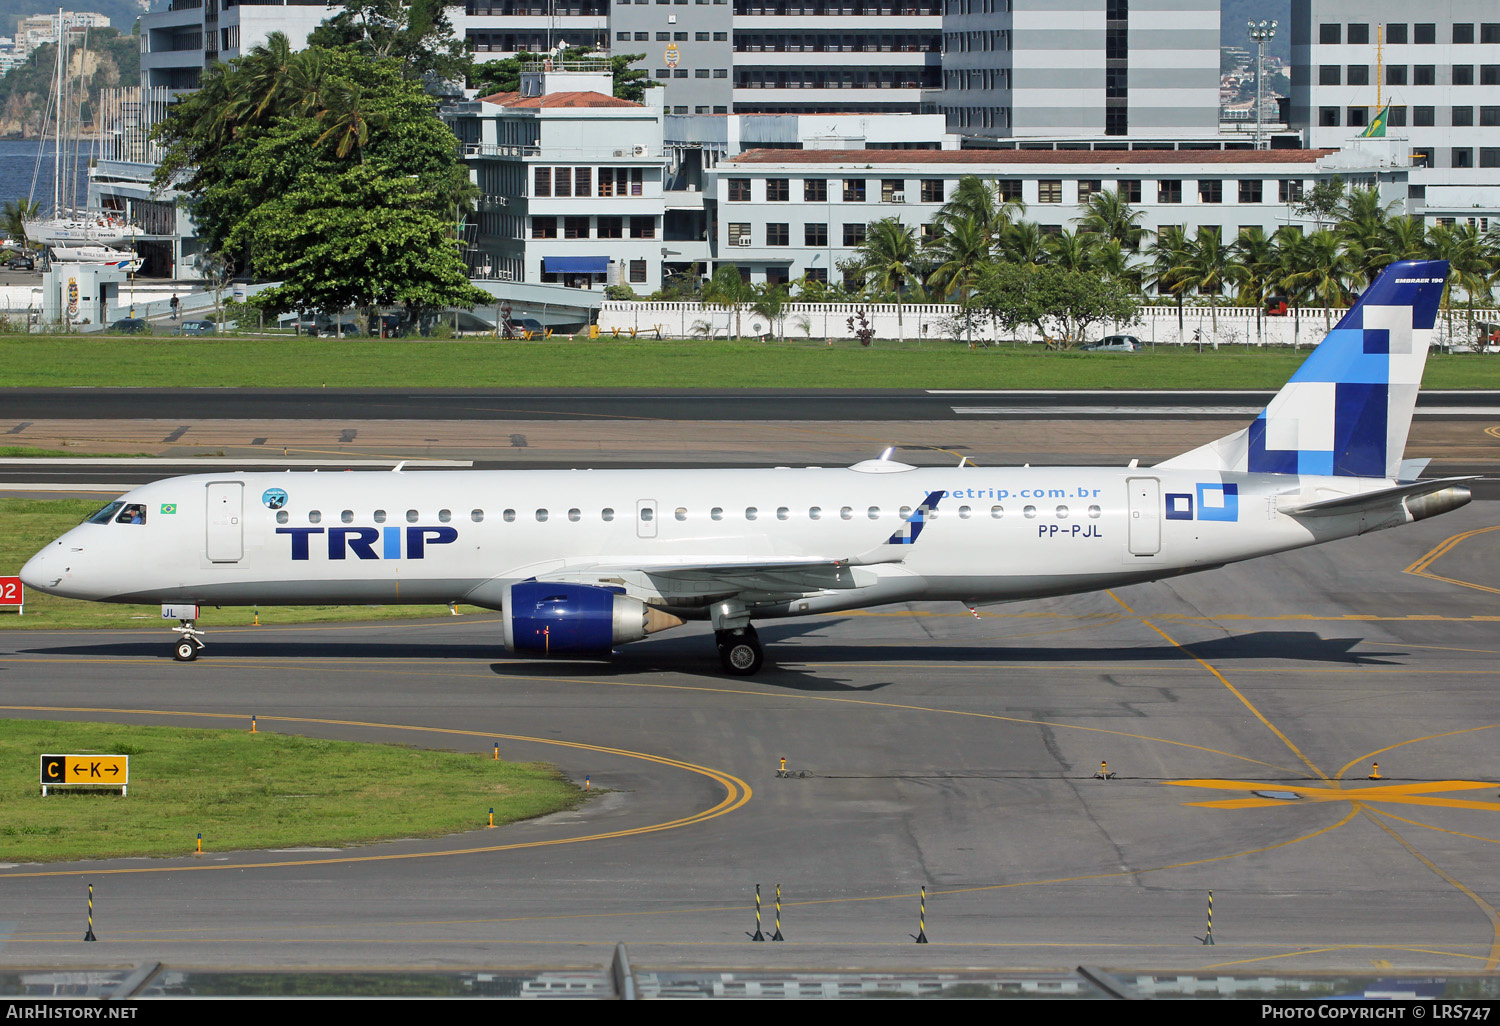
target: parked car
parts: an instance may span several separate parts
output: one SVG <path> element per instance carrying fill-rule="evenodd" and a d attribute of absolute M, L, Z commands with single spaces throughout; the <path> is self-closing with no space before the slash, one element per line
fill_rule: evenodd
<path fill-rule="evenodd" d="M 342 337 L 347 338 L 360 336 L 360 332 L 356 324 L 352 322 L 342 322 L 341 325 L 333 323 L 320 323 L 308 333 L 321 337 Z"/>
<path fill-rule="evenodd" d="M 109 329 L 112 332 L 129 334 L 148 333 L 150 329 L 150 323 L 144 318 L 123 318 L 110 324 Z"/>
<path fill-rule="evenodd" d="M 5 268 L 13 270 L 35 270 L 35 261 L 33 257 L 24 253 L 18 253 L 12 255 L 6 263 Z"/>
<path fill-rule="evenodd" d="M 545 331 L 540 321 L 534 318 L 523 318 L 509 318 L 502 324 L 502 336 L 506 338 L 522 339 L 527 337 L 539 339 L 545 337 Z"/>
<path fill-rule="evenodd" d="M 1079 348 L 1086 351 L 1124 353 L 1133 353 L 1139 351 L 1143 347 L 1141 342 L 1133 336 L 1123 335 L 1104 336 L 1099 342 L 1084 345 Z"/>
<path fill-rule="evenodd" d="M 188 335 L 193 336 L 215 334 L 217 330 L 215 323 L 207 320 L 188 320 L 180 323 L 173 331 L 173 335 Z"/>
<path fill-rule="evenodd" d="M 396 338 L 405 335 L 406 331 L 403 325 L 401 316 L 397 314 L 382 314 L 372 327 L 372 331 L 377 331 L 382 338 Z"/>

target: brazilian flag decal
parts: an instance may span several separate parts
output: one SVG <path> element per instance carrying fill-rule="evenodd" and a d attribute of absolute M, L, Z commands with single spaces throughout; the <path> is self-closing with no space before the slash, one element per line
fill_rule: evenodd
<path fill-rule="evenodd" d="M 1388 104 L 1377 114 L 1359 138 L 1384 138 L 1386 134 L 1386 127 L 1390 109 Z"/>
<path fill-rule="evenodd" d="M 160 508 L 160 513 L 168 515 L 177 513 L 177 507 L 175 503 L 163 503 Z"/>

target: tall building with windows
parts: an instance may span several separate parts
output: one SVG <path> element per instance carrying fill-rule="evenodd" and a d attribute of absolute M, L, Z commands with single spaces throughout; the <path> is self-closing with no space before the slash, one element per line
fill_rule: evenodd
<path fill-rule="evenodd" d="M 947 115 L 950 132 L 998 137 L 1126 136 L 1171 139 L 1216 135 L 1218 126 L 1220 16 L 1218 0 L 943 0 L 942 90 L 936 104 Z"/>
<path fill-rule="evenodd" d="M 1291 24 L 1292 64 L 1291 125 L 1302 130 L 1310 147 L 1337 147 L 1364 133 L 1378 114 L 1389 107 L 1383 134 L 1398 141 L 1413 163 L 1409 209 L 1435 220 L 1488 219 L 1500 208 L 1500 5 L 1493 0 L 1429 0 L 1417 6 L 1399 0 L 1293 0 Z"/>

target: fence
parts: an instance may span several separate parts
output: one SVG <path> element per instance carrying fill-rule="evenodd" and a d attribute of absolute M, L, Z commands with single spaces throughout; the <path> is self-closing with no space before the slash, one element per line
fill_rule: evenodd
<path fill-rule="evenodd" d="M 976 343 L 1037 343 L 1043 339 L 1030 327 L 1006 334 L 976 311 L 966 324 L 962 308 L 947 304 L 903 304 L 899 309 L 893 304 L 787 304 L 774 321 L 743 306 L 737 310 L 691 302 L 604 301 L 597 320 L 602 331 L 618 330 L 675 338 L 731 338 L 736 335 L 823 339 L 851 339 L 856 336 L 849 320 L 863 313 L 878 338 L 917 340 L 971 339 Z M 1314 346 L 1345 313 L 1343 309 L 1306 308 L 1273 317 L 1246 307 L 1202 307 L 1146 306 L 1132 322 L 1100 322 L 1090 332 L 1091 340 L 1113 334 L 1132 334 L 1148 345 L 1207 345 Z M 1500 325 L 1500 311 L 1453 309 L 1451 316 L 1440 313 L 1436 328 L 1437 342 L 1443 345 L 1476 341 L 1481 324 Z"/>

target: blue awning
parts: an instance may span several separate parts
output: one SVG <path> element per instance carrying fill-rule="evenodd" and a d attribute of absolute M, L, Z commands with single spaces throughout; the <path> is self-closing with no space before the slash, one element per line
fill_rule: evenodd
<path fill-rule="evenodd" d="M 545 256 L 543 260 L 543 273 L 558 273 L 607 274 L 609 260 L 608 256 L 561 257 Z"/>

